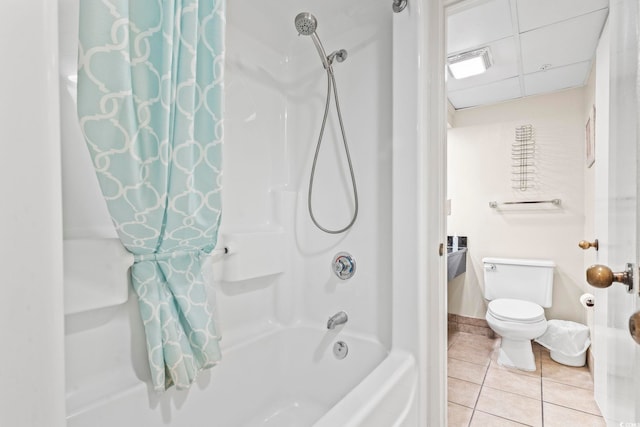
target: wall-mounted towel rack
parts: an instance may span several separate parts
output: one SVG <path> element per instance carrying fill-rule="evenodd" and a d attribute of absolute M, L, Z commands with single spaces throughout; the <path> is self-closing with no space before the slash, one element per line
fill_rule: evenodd
<path fill-rule="evenodd" d="M 494 201 L 489 201 L 489 208 L 496 208 L 500 205 L 519 205 L 542 204 L 551 204 L 555 206 L 561 206 L 561 200 L 556 198 L 557 199 L 543 200 L 521 201 L 500 202 Z"/>
<path fill-rule="evenodd" d="M 535 171 L 535 148 L 534 129 L 532 125 L 528 124 L 516 127 L 515 132 L 515 139 L 512 145 L 511 151 L 512 165 L 512 188 L 524 191 L 532 187 Z"/>

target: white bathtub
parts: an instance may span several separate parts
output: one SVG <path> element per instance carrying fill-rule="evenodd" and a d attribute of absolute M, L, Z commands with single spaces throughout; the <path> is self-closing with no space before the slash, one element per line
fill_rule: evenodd
<path fill-rule="evenodd" d="M 416 389 L 416 365 L 411 354 L 395 352 L 388 354 L 381 344 L 366 337 L 350 335 L 337 330 L 329 331 L 308 327 L 282 328 L 260 338 L 227 350 L 222 363 L 205 374 L 190 391 L 170 391 L 161 395 L 149 394 L 144 383 L 69 411 L 67 421 L 68 427 L 157 426 L 165 425 L 190 427 L 207 425 L 225 427 L 251 427 L 266 426 L 289 427 L 317 426 L 329 427 L 402 425 L 413 402 Z M 337 340 L 345 342 L 349 349 L 347 356 L 339 361 L 333 354 L 332 347 Z"/>

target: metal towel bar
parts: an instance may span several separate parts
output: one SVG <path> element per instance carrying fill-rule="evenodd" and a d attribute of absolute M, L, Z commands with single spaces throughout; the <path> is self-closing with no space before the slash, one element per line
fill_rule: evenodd
<path fill-rule="evenodd" d="M 489 208 L 496 208 L 500 205 L 518 205 L 522 204 L 526 205 L 533 204 L 551 204 L 555 206 L 561 206 L 561 200 L 556 198 L 557 199 L 544 200 L 522 201 L 501 202 L 493 201 L 489 201 Z"/>

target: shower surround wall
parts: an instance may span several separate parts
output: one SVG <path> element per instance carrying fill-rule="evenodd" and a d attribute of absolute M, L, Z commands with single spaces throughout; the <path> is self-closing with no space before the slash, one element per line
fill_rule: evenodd
<path fill-rule="evenodd" d="M 416 426 L 427 417 L 425 406 L 418 403 L 418 395 L 430 394 L 434 406 L 444 408 L 434 390 L 427 390 L 424 321 L 425 266 L 421 263 L 422 243 L 415 237 L 424 220 L 418 166 L 426 157 L 419 149 L 416 121 L 420 111 L 416 105 L 403 116 L 410 125 L 392 129 L 392 109 L 416 104 L 394 102 L 392 95 L 392 50 L 398 46 L 398 33 L 407 40 L 409 64 L 404 83 L 393 86 L 414 97 L 418 79 L 417 52 L 422 46 L 417 36 L 405 29 L 418 25 L 420 7 L 395 18 L 388 2 L 288 1 L 276 3 L 252 0 L 227 1 L 226 95 L 223 216 L 218 247 L 229 247 L 230 254 L 211 257 L 210 277 L 216 302 L 223 360 L 186 392 L 169 391 L 162 396 L 151 392 L 142 327 L 134 294 L 127 295 L 126 268 L 131 258 L 113 245 L 115 237 L 75 120 L 73 73 L 76 48 L 73 29 L 77 18 L 77 0 L 61 0 L 61 85 L 65 259 L 66 272 L 77 272 L 72 289 L 66 279 L 66 373 L 68 426 L 154 425 L 191 426 L 208 419 L 218 425 Z M 349 59 L 334 65 L 341 106 L 359 191 L 360 213 L 352 230 L 334 237 L 314 228 L 307 211 L 307 192 L 310 169 L 325 102 L 326 75 L 310 37 L 297 36 L 292 20 L 300 11 L 309 11 L 319 19 L 318 32 L 328 52 L 345 48 Z M 332 229 L 348 223 L 353 209 L 349 176 L 333 104 L 314 182 L 314 211 L 320 223 Z M 105 298 L 88 296 L 86 290 L 99 287 L 100 277 L 79 273 L 93 246 L 103 259 L 107 247 L 113 282 Z M 355 276 L 345 282 L 337 278 L 329 268 L 333 256 L 339 251 L 349 251 L 359 264 Z M 442 371 L 444 343 L 433 342 L 429 358 L 436 372 Z M 327 332 L 327 318 L 342 310 L 350 314 L 346 325 Z M 338 339 L 350 346 L 346 360 L 336 360 L 330 350 Z M 444 329 L 444 317 L 434 312 L 430 327 Z M 441 260 L 433 263 L 435 278 L 444 271 Z M 393 29 L 392 20 L 400 19 L 405 32 Z M 392 139 L 404 148 L 396 154 Z M 404 267 L 392 276 L 392 265 Z M 439 376 L 430 384 L 445 384 Z"/>
<path fill-rule="evenodd" d="M 0 315 L 2 346 L 0 354 L 0 426 L 37 426 L 64 427 L 64 322 L 62 302 L 62 252 L 59 119 L 57 72 L 57 3 L 48 0 L 14 1 L 3 3 L 6 12 L 0 16 L 0 49 L 3 65 L 0 69 L 0 126 L 2 133 L 0 164 L 0 191 L 2 202 L 0 213 L 0 251 L 3 282 Z"/>

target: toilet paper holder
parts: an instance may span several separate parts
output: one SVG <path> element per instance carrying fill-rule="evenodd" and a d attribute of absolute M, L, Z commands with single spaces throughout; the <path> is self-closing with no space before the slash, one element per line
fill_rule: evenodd
<path fill-rule="evenodd" d="M 579 298 L 580 302 L 583 306 L 587 308 L 591 308 L 594 307 L 595 303 L 595 297 L 591 294 L 584 294 Z"/>

